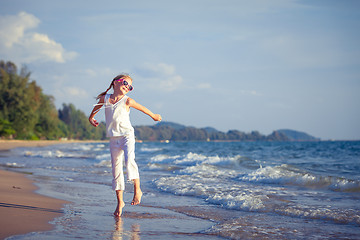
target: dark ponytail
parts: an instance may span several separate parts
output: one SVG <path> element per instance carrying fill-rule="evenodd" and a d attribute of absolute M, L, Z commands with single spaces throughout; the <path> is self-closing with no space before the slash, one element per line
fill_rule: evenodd
<path fill-rule="evenodd" d="M 110 90 L 113 85 L 113 81 L 112 81 L 108 89 L 105 91 L 99 94 L 96 98 L 96 100 L 100 99 L 102 96 L 106 95 L 109 90 Z"/>
<path fill-rule="evenodd" d="M 121 74 L 117 76 L 112 80 L 112 81 L 110 85 L 107 90 L 99 94 L 96 98 L 96 100 L 100 99 L 102 96 L 106 95 L 109 90 L 113 87 L 114 83 L 114 81 L 122 78 L 132 78 L 127 74 Z"/>

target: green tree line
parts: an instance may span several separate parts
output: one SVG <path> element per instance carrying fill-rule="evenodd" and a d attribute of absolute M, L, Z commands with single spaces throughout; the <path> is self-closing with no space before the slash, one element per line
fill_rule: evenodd
<path fill-rule="evenodd" d="M 249 133 L 245 133 L 237 130 L 231 130 L 225 133 L 212 128 L 202 128 L 188 127 L 174 123 L 168 122 L 163 122 L 153 126 L 139 126 L 135 127 L 135 135 L 138 140 L 149 141 L 160 141 L 164 140 L 175 141 L 288 141 L 290 140 L 285 134 L 275 131 L 269 135 L 262 135 L 257 131 L 253 131 Z"/>
<path fill-rule="evenodd" d="M 44 94 L 41 87 L 37 85 L 35 81 L 30 80 L 31 73 L 23 66 L 19 72 L 15 63 L 0 61 L 0 138 L 31 139 L 57 139 L 61 138 L 78 139 L 105 139 L 105 127 L 103 123 L 97 128 L 92 127 L 88 122 L 87 116 L 79 110 L 77 110 L 73 104 L 63 104 L 62 109 L 57 110 L 54 104 L 54 97 Z"/>

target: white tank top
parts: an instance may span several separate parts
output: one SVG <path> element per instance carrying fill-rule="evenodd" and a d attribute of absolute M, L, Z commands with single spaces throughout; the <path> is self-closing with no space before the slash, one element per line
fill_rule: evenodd
<path fill-rule="evenodd" d="M 124 97 L 114 104 L 109 103 L 109 99 L 111 94 L 106 94 L 104 99 L 105 105 L 105 114 L 107 134 L 107 137 L 112 137 L 129 135 L 134 134 L 134 129 L 131 124 L 130 119 L 130 111 L 127 111 L 126 107 L 126 103 L 128 98 L 129 97 L 125 95 Z"/>

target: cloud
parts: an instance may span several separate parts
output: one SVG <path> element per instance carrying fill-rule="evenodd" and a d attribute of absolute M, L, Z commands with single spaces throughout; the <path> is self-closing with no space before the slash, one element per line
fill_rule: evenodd
<path fill-rule="evenodd" d="M 196 88 L 201 89 L 209 89 L 213 86 L 209 83 L 200 83 L 196 85 Z"/>
<path fill-rule="evenodd" d="M 86 97 L 88 96 L 87 92 L 83 89 L 78 88 L 74 87 L 67 87 L 64 89 L 67 94 L 71 96 L 82 97 Z"/>
<path fill-rule="evenodd" d="M 93 68 L 88 68 L 81 70 L 80 71 L 81 75 L 83 75 L 87 77 L 93 78 L 97 78 L 107 76 L 115 77 L 112 75 L 116 75 L 116 71 L 115 71 L 108 67 L 91 67 Z M 109 80 L 110 81 L 112 78 L 109 79 Z"/>
<path fill-rule="evenodd" d="M 149 87 L 166 91 L 170 92 L 175 90 L 179 88 L 182 84 L 183 82 L 183 78 L 178 74 L 176 72 L 175 66 L 169 64 L 163 63 L 154 64 L 150 63 L 146 63 L 144 66 L 137 70 L 143 79 L 144 78 L 149 84 L 150 82 Z"/>
<path fill-rule="evenodd" d="M 213 86 L 207 82 L 201 82 L 197 84 L 186 84 L 182 76 L 177 73 L 174 65 L 163 63 L 154 64 L 150 63 L 147 63 L 135 71 L 144 79 L 147 84 L 148 82 L 148 87 L 157 90 L 165 91 L 170 92 L 181 89 L 198 89 L 202 90 L 209 89 Z"/>
<path fill-rule="evenodd" d="M 56 97 L 56 100 L 60 102 L 74 102 L 78 103 L 80 101 L 84 99 L 89 99 L 90 96 L 89 95 L 85 90 L 78 87 L 72 86 L 62 87 L 64 86 L 59 86 L 55 89 L 54 89 L 52 95 L 53 93 Z M 62 85 L 64 84 L 59 84 Z"/>
<path fill-rule="evenodd" d="M 34 28 L 38 25 L 40 21 L 35 17 L 32 15 L 28 14 L 24 12 L 20 12 L 17 16 L 0 16 L 0 38 L 1 44 L 5 45 L 6 47 L 11 48 L 14 44 L 15 43 L 19 43 L 22 38 L 23 38 L 25 30 L 29 29 Z"/>
<path fill-rule="evenodd" d="M 65 50 L 62 45 L 44 34 L 33 31 L 38 27 L 40 20 L 33 15 L 25 12 L 20 12 L 19 14 L 15 15 L 0 16 L 0 51 L 2 58 L 6 58 L 12 61 L 20 63 L 43 62 L 52 62 L 63 63 L 76 57 L 78 53 Z"/>
<path fill-rule="evenodd" d="M 239 94 L 247 96 L 255 96 L 259 97 L 263 96 L 263 94 L 255 90 L 241 90 L 237 93 Z"/>

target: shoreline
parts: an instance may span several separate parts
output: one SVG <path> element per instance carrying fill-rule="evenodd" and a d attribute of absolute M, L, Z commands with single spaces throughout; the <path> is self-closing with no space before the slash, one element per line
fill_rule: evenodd
<path fill-rule="evenodd" d="M 7 151 L 14 148 L 21 147 L 40 147 L 58 144 L 65 144 L 81 142 L 85 143 L 90 142 L 88 143 L 99 142 L 108 142 L 108 140 L 1 140 L 0 138 L 0 151 Z"/>
<path fill-rule="evenodd" d="M 213 222 L 196 216 L 195 217 L 177 212 L 171 209 L 172 205 L 168 208 L 160 207 L 151 202 L 150 194 L 147 196 L 146 192 L 151 192 L 143 187 L 145 195 L 143 199 L 142 204 L 134 207 L 129 204 L 124 210 L 121 218 L 114 218 L 112 213 L 116 203 L 114 198 L 110 198 L 109 202 L 112 206 L 103 206 L 99 209 L 88 208 L 77 210 L 76 201 L 66 208 L 71 208 L 75 211 L 81 211 L 85 219 L 89 221 L 89 225 L 84 227 L 93 230 L 95 225 L 91 222 L 96 215 L 96 221 L 100 221 L 104 223 L 101 230 L 107 229 L 106 235 L 109 239 L 114 238 L 119 239 L 125 236 L 131 236 L 132 239 L 140 239 L 140 236 L 152 236 L 158 236 L 158 239 L 172 239 L 173 235 L 177 237 L 183 235 L 184 239 L 213 240 L 220 240 L 216 235 L 201 232 L 213 226 Z M 32 179 L 28 178 L 26 173 L 13 172 L 9 169 L 5 167 L 0 167 L 0 213 L 2 217 L 0 220 L 0 240 L 12 236 L 34 233 L 34 236 L 53 236 L 52 232 L 57 230 L 56 225 L 48 223 L 51 221 L 61 226 L 63 222 L 53 221 L 57 218 L 61 220 L 68 213 L 63 211 L 64 204 L 69 204 L 72 199 L 67 201 L 44 196 L 33 192 L 40 188 L 34 185 Z M 104 141 L 39 141 L 0 140 L 0 145 L 5 155 L 13 148 L 20 147 L 39 147 L 56 144 L 62 144 L 80 142 L 106 142 Z M 101 185 L 96 184 L 92 186 L 92 190 L 98 193 L 103 193 L 113 197 L 113 191 Z M 129 202 L 132 197 L 132 191 L 124 193 L 125 201 Z M 77 237 L 82 234 L 82 230 L 73 232 Z M 86 198 L 91 199 L 91 192 L 88 196 L 86 191 L 84 191 Z M 31 198 L 41 199 L 36 202 L 30 202 Z M 166 198 L 163 200 L 166 206 L 169 200 Z M 7 143 L 7 148 L 3 147 L 2 143 Z M 150 218 L 154 224 L 149 223 Z M 65 233 L 61 231 L 60 236 Z M 7 181 L 6 185 L 3 179 Z"/>
<path fill-rule="evenodd" d="M 0 219 L 0 240 L 10 236 L 19 235 L 39 231 L 47 231 L 53 229 L 55 226 L 49 223 L 51 221 L 55 218 L 60 217 L 63 213 L 62 208 L 67 201 L 45 196 L 35 193 L 35 191 L 39 188 L 34 185 L 34 181 L 27 178 L 25 174 L 0 169 L 0 215 L 2 216 Z"/>
<path fill-rule="evenodd" d="M 51 221 L 55 218 L 60 217 L 63 213 L 62 209 L 67 202 L 67 201 L 42 195 L 35 192 L 39 188 L 34 185 L 35 182 L 27 177 L 26 174 L 15 172 L 6 169 L 0 168 L 0 215 L 2 216 L 0 219 L 0 239 L 4 239 L 11 236 L 24 234 L 32 232 L 52 230 L 55 226 L 49 223 Z M 41 141 L 15 140 L 0 140 L 0 151 L 7 151 L 19 147 L 39 147 L 57 144 L 70 143 L 75 141 L 39 140 Z"/>

